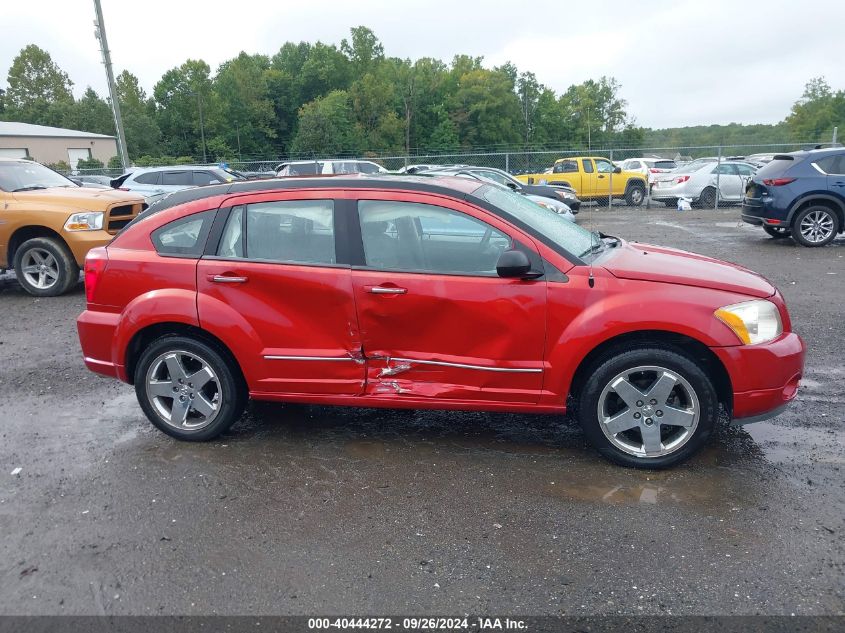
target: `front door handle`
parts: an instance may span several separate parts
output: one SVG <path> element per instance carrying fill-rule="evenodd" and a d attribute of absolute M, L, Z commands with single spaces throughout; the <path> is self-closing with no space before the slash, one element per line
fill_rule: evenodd
<path fill-rule="evenodd" d="M 366 288 L 367 292 L 374 294 L 392 295 L 405 294 L 407 293 L 407 289 L 398 287 L 372 286 Z"/>
<path fill-rule="evenodd" d="M 244 283 L 248 281 L 248 277 L 244 276 L 213 275 L 209 275 L 209 280 L 213 282 L 220 283 Z"/>

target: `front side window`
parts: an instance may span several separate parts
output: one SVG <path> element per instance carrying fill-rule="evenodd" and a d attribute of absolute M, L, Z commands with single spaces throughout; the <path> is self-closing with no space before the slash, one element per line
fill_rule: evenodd
<path fill-rule="evenodd" d="M 501 184 L 506 185 L 511 181 L 503 175 L 497 172 L 486 170 L 476 172 L 483 177 L 493 181 Z"/>
<path fill-rule="evenodd" d="M 468 215 L 438 206 L 416 203 L 385 201 L 359 201 L 359 212 L 366 266 L 385 270 L 490 276 L 496 276 L 496 265 L 502 252 L 510 248 L 511 241 L 508 236 L 489 225 Z"/>
<path fill-rule="evenodd" d="M 595 163 L 596 167 L 598 173 L 609 173 L 614 171 L 614 165 L 608 160 L 600 159 L 596 159 Z"/>
<path fill-rule="evenodd" d="M 212 210 L 190 215 L 173 221 L 155 230 L 151 236 L 152 241 L 158 254 L 167 256 L 198 257 L 202 254 L 211 225 L 216 212 Z"/>
<path fill-rule="evenodd" d="M 332 200 L 297 200 L 293 201 L 279 201 L 251 204 L 234 208 L 230 214 L 218 248 L 218 256 L 228 258 L 243 258 L 288 263 L 321 264 L 336 264 L 334 240 L 333 205 Z"/>
<path fill-rule="evenodd" d="M 212 184 L 218 184 L 222 181 L 209 171 L 193 171 L 193 185 L 198 186 L 202 186 Z"/>

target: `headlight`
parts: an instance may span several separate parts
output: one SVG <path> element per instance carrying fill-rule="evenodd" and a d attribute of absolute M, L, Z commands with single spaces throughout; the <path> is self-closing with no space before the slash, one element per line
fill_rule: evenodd
<path fill-rule="evenodd" d="M 86 231 L 99 230 L 103 228 L 104 212 L 83 212 L 72 214 L 65 223 L 64 228 L 67 231 Z"/>
<path fill-rule="evenodd" d="M 755 300 L 726 306 L 715 311 L 714 315 L 731 329 L 744 344 L 753 344 L 767 342 L 779 336 L 783 332 L 783 328 L 778 308 L 772 303 L 765 300 Z"/>
<path fill-rule="evenodd" d="M 575 198 L 575 195 L 569 192 L 560 190 L 555 191 L 559 197 L 565 202 L 567 201 Z"/>

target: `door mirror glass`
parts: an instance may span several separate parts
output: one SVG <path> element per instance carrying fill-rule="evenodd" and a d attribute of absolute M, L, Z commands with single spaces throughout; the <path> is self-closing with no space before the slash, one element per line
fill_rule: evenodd
<path fill-rule="evenodd" d="M 613 169 L 613 173 L 616 174 L 618 174 L 622 172 L 621 167 L 617 166 Z"/>
<path fill-rule="evenodd" d="M 519 188 L 517 184 L 513 182 L 507 181 L 504 183 L 511 189 L 515 191 Z"/>
<path fill-rule="evenodd" d="M 519 250 L 507 250 L 502 253 L 498 259 L 496 268 L 498 276 L 504 278 L 519 278 L 524 277 L 530 273 L 531 269 L 531 264 L 526 254 Z"/>

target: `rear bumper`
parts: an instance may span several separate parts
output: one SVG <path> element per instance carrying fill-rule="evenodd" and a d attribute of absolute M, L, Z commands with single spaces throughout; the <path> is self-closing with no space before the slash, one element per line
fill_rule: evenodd
<path fill-rule="evenodd" d="M 744 424 L 774 417 L 784 410 L 797 394 L 799 383 L 803 373 L 805 352 L 805 344 L 797 334 L 790 332 L 769 343 L 720 348 L 712 348 L 728 371 L 733 389 L 733 400 L 732 417 L 735 424 Z"/>
<path fill-rule="evenodd" d="M 77 318 L 77 328 L 85 364 L 91 371 L 113 378 L 126 381 L 125 367 L 114 362 L 111 348 L 120 314 L 114 313 L 86 310 Z"/>

